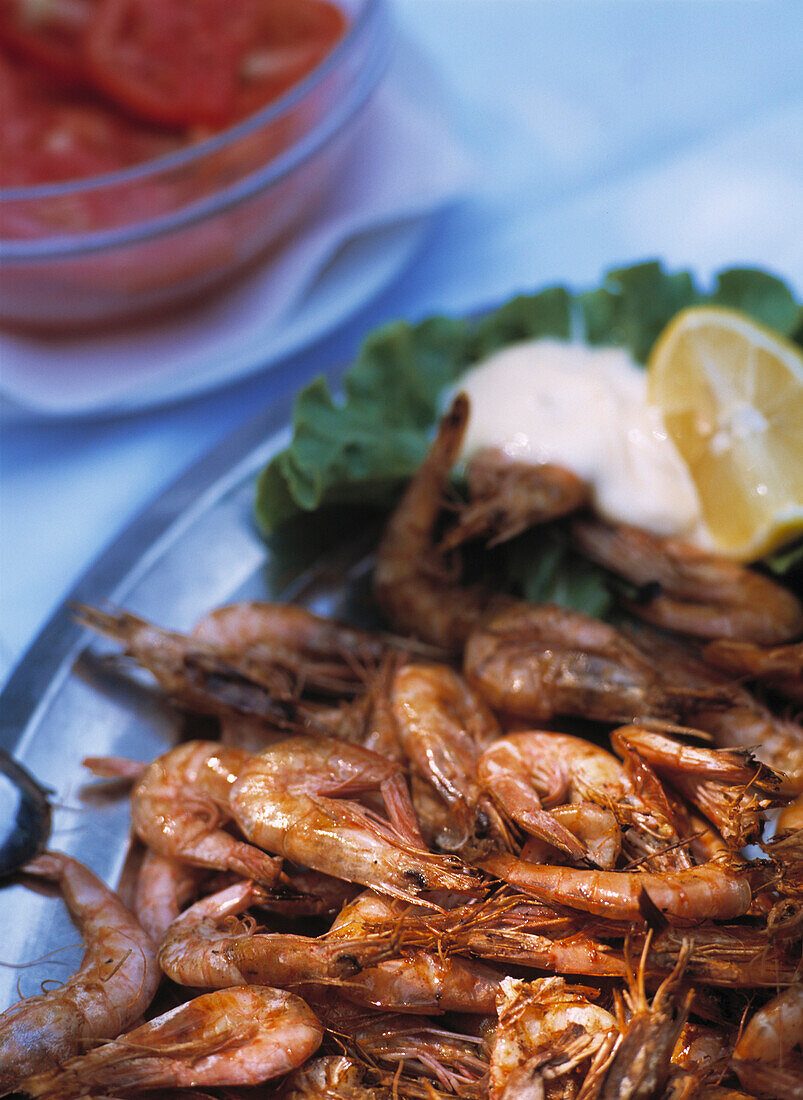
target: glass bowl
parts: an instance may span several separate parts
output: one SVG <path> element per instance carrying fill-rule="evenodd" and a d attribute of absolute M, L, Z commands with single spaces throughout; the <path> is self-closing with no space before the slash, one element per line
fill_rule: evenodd
<path fill-rule="evenodd" d="M 320 65 L 282 97 L 240 123 L 204 141 L 120 171 L 64 183 L 0 189 L 0 325 L 35 330 L 83 329 L 158 314 L 224 285 L 254 262 L 268 261 L 319 204 L 333 183 L 352 143 L 359 113 L 380 81 L 390 53 L 391 28 L 387 0 L 337 0 L 350 19 L 346 34 Z"/>

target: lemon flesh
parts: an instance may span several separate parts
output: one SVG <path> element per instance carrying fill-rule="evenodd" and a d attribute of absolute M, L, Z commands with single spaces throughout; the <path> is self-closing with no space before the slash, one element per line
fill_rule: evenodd
<path fill-rule="evenodd" d="M 714 551 L 740 561 L 755 560 L 803 532 L 803 355 L 793 344 L 738 311 L 716 307 L 692 307 L 679 313 L 662 332 L 648 360 L 648 400 L 662 410 L 666 429 L 688 467 L 698 493 L 704 523 Z"/>

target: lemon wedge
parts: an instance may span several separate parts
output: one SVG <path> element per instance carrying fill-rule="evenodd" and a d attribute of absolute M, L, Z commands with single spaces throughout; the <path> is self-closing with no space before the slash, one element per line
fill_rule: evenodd
<path fill-rule="evenodd" d="M 666 429 L 688 467 L 698 493 L 703 519 L 714 551 L 740 561 L 753 561 L 803 532 L 803 356 L 795 345 L 738 311 L 716 307 L 692 307 L 680 312 L 661 333 L 648 360 L 648 401 L 662 410 Z"/>

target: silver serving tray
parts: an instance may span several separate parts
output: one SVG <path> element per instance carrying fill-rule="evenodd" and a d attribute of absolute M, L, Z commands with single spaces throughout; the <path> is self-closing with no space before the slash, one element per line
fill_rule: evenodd
<path fill-rule="evenodd" d="M 53 792 L 54 816 L 50 846 L 82 860 L 110 885 L 119 882 L 129 848 L 129 810 L 125 789 L 93 781 L 80 762 L 87 755 L 115 755 L 150 761 L 181 735 L 181 716 L 163 700 L 147 676 L 110 666 L 108 655 L 120 649 L 75 625 L 71 603 L 121 606 L 164 626 L 184 632 L 209 609 L 236 599 L 267 599 L 299 602 L 320 613 L 369 625 L 370 609 L 364 594 L 377 530 L 371 522 L 345 533 L 308 534 L 284 549 L 268 546 L 256 529 L 252 515 L 255 478 L 261 467 L 290 440 L 290 396 L 251 421 L 205 457 L 149 506 L 114 542 L 76 586 L 25 655 L 0 696 L 0 744 Z M 40 992 L 43 983 L 62 982 L 81 962 L 80 938 L 54 891 L 12 883 L 0 888 L 0 1011 L 21 997 Z"/>

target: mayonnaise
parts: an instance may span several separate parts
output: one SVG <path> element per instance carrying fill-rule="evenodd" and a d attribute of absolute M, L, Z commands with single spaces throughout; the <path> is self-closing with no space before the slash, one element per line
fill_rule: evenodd
<path fill-rule="evenodd" d="M 465 461 L 483 447 L 499 447 L 513 459 L 538 464 L 548 462 L 570 469 L 590 484 L 594 509 L 607 520 L 635 525 L 662 535 L 679 535 L 697 541 L 702 541 L 700 508 L 688 470 L 665 432 L 660 410 L 647 404 L 646 373 L 622 350 L 545 339 L 511 345 L 482 362 L 461 378 L 459 388 L 470 396 L 471 414 L 461 456 Z"/>

